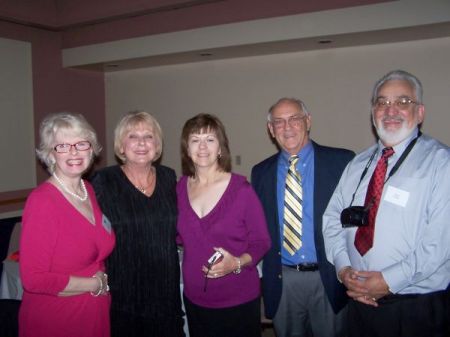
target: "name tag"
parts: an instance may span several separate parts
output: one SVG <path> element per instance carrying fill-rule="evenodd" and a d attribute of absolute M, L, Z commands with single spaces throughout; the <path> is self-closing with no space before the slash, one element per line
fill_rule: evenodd
<path fill-rule="evenodd" d="M 386 201 L 402 207 L 406 207 L 409 198 L 410 192 L 405 191 L 389 185 L 385 194 L 384 201 Z"/>
<path fill-rule="evenodd" d="M 103 214 L 102 219 L 102 224 L 105 230 L 110 234 L 111 234 L 111 232 L 112 228 L 111 223 L 107 217 Z"/>

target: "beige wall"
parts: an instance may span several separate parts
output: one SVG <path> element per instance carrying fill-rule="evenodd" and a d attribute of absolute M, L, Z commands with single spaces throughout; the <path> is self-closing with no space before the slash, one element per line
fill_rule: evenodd
<path fill-rule="evenodd" d="M 427 112 L 423 130 L 450 145 L 448 102 L 450 94 L 450 38 L 419 41 L 294 53 L 167 66 L 110 73 L 106 75 L 107 146 L 112 149 L 112 136 L 115 125 L 123 113 L 131 110 L 142 109 L 153 113 L 160 122 L 165 133 L 165 143 L 163 163 L 172 167 L 180 174 L 179 139 L 182 126 L 187 119 L 200 112 L 214 113 L 220 117 L 226 126 L 233 156 L 241 155 L 241 166 L 234 165 L 234 170 L 248 176 L 253 165 L 276 151 L 266 132 L 265 125 L 267 108 L 281 96 L 295 96 L 304 100 L 312 114 L 312 138 L 319 143 L 350 148 L 358 152 L 373 143 L 369 113 L 369 100 L 373 83 L 387 71 L 398 68 L 412 72 L 422 80 L 425 92 L 424 97 Z M 115 163 L 110 150 L 108 164 Z"/>
<path fill-rule="evenodd" d="M 20 211 L 23 207 L 24 202 L 31 189 L 48 177 L 47 171 L 36 161 L 35 150 L 39 124 L 46 114 L 62 111 L 70 111 L 83 113 L 96 129 L 101 143 L 104 143 L 105 115 L 104 73 L 75 69 L 63 69 L 61 61 L 61 33 L 37 29 L 10 23 L 0 20 L 0 149 L 1 153 L 0 164 L 0 213 Z M 98 164 L 102 165 L 106 162 L 101 159 Z"/>
<path fill-rule="evenodd" d="M 36 185 L 36 176 L 34 146 L 33 92 L 32 85 L 31 43 L 8 39 L 0 38 L 0 151 L 2 155 L 0 161 L 0 192 L 11 191 L 31 188 Z"/>

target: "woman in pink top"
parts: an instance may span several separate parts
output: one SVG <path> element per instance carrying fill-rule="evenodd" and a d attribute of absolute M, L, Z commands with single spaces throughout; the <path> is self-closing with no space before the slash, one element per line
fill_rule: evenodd
<path fill-rule="evenodd" d="M 100 149 L 95 132 L 82 116 L 65 113 L 48 116 L 42 123 L 40 129 L 41 144 L 37 152 L 39 158 L 47 167 L 52 176 L 35 189 L 28 198 L 23 215 L 23 226 L 20 244 L 20 271 L 24 290 L 23 299 L 19 315 L 19 336 L 24 337 L 106 337 L 110 336 L 109 314 L 110 300 L 107 276 L 104 272 L 104 260 L 111 252 L 114 246 L 115 238 L 108 220 L 101 212 L 91 185 L 82 179 L 82 175 L 91 165 L 93 157 L 99 153 Z"/>

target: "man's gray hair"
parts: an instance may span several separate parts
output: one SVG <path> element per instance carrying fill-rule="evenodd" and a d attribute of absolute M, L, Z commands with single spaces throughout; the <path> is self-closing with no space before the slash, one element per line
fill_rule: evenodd
<path fill-rule="evenodd" d="M 290 103 L 298 106 L 301 111 L 307 115 L 309 115 L 309 113 L 304 102 L 302 100 L 295 98 L 294 98 L 285 97 L 281 98 L 269 108 L 268 114 L 267 118 L 270 123 L 273 111 L 281 104 L 286 103 Z"/>
<path fill-rule="evenodd" d="M 372 105 L 376 102 L 378 95 L 379 90 L 386 82 L 394 80 L 406 81 L 414 88 L 416 98 L 415 99 L 417 104 L 422 104 L 423 100 L 423 88 L 421 83 L 419 79 L 413 75 L 405 71 L 401 70 L 393 70 L 388 73 L 378 80 L 373 88 L 371 101 Z"/>

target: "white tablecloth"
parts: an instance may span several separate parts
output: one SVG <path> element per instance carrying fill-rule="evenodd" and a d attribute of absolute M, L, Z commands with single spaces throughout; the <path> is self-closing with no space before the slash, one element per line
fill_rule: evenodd
<path fill-rule="evenodd" d="M 1 276 L 0 293 L 0 299 L 13 299 L 22 300 L 23 289 L 20 279 L 19 270 L 19 263 L 9 260 L 5 260 L 3 263 L 3 271 Z M 187 337 L 189 337 L 189 334 L 187 324 L 187 320 L 185 316 L 185 320 L 184 329 Z M 180 283 L 180 291 L 182 297 L 183 289 L 183 285 L 184 284 Z M 184 310 L 184 304 L 183 306 L 183 312 Z"/>
<path fill-rule="evenodd" d="M 19 263 L 9 260 L 5 260 L 3 263 L 3 271 L 1 276 L 0 293 L 0 299 L 12 299 L 21 300 L 22 298 L 23 290 L 19 274 Z"/>
<path fill-rule="evenodd" d="M 0 299 L 13 299 L 22 300 L 23 289 L 20 279 L 19 270 L 19 263 L 9 260 L 5 260 L 3 263 L 3 271 L 1 276 L 0 293 Z M 189 333 L 187 325 L 187 320 L 185 316 L 184 318 L 185 320 L 184 329 L 186 336 L 189 337 Z M 181 296 L 182 296 L 183 290 L 183 284 L 181 280 L 180 287 Z M 184 312 L 184 304 L 182 304 L 183 310 Z"/>

